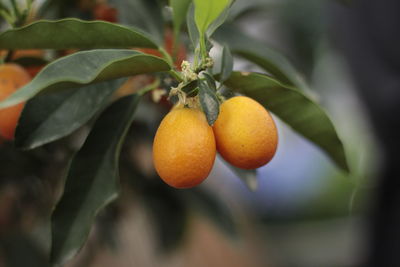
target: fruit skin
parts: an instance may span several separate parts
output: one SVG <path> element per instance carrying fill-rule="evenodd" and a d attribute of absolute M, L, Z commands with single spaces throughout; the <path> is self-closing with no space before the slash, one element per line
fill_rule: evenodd
<path fill-rule="evenodd" d="M 43 59 L 45 54 L 44 50 L 30 49 L 28 50 L 16 50 L 14 53 L 12 60 L 15 60 L 21 58 L 27 57 L 38 58 Z M 24 68 L 28 73 L 31 77 L 35 77 L 45 66 L 46 65 L 33 65 L 29 66 L 24 66 Z"/>
<path fill-rule="evenodd" d="M 224 159 L 234 166 L 245 169 L 254 169 L 262 166 L 269 162 L 273 157 L 276 151 L 278 142 L 278 135 L 276 126 L 272 118 L 266 109 L 260 104 L 251 98 L 242 96 L 236 96 L 224 102 L 220 107 L 220 113 L 213 127 L 215 137 L 218 151 Z"/>
<path fill-rule="evenodd" d="M 35 49 L 25 49 L 23 50 L 15 50 L 12 55 L 11 60 L 14 60 L 20 58 L 26 57 L 30 57 L 43 58 L 44 54 L 44 52 L 43 50 Z M 6 50 L 0 50 L 0 57 L 4 57 L 6 56 L 8 51 Z"/>
<path fill-rule="evenodd" d="M 44 50 L 34 49 L 27 49 L 25 50 L 15 50 L 12 55 L 11 60 L 14 61 L 23 58 L 36 58 L 43 59 L 45 54 Z M 32 65 L 28 66 L 24 66 L 24 68 L 28 73 L 31 77 L 35 77 L 45 66 L 46 65 Z M 7 54 L 8 50 L 0 50 L 0 57 L 4 58 Z"/>
<path fill-rule="evenodd" d="M 157 172 L 164 182 L 175 188 L 188 188 L 196 186 L 206 179 L 212 168 L 216 157 L 216 144 L 212 129 L 208 124 L 205 116 L 203 112 L 197 109 L 177 107 L 168 113 L 162 121 L 156 133 L 153 145 L 153 160 Z"/>
<path fill-rule="evenodd" d="M 6 98 L 19 88 L 27 83 L 32 79 L 29 75 L 23 68 L 16 64 L 10 63 L 6 64 L 0 65 L 0 101 Z M 0 134 L 4 139 L 11 140 L 13 139 L 17 123 L 24 105 L 24 103 L 22 103 L 6 108 L 0 110 Z"/>

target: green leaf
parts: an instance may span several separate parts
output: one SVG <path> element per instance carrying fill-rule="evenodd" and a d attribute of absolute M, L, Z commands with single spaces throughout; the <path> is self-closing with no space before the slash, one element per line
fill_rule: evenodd
<path fill-rule="evenodd" d="M 256 170 L 254 169 L 250 169 L 252 170 L 238 168 L 232 165 L 227 162 L 221 157 L 219 157 L 224 164 L 238 177 L 240 178 L 243 183 L 247 186 L 249 190 L 254 191 L 256 191 L 258 187 L 258 183 L 257 179 Z"/>
<path fill-rule="evenodd" d="M 300 91 L 298 90 L 286 87 L 274 79 L 265 75 L 253 73 L 246 73 L 234 72 L 231 76 L 225 83 L 226 86 L 236 91 L 244 94 L 258 101 L 259 102 L 299 133 L 324 150 L 339 167 L 348 172 L 349 170 L 343 145 L 337 134 L 333 124 L 323 109 Z"/>
<path fill-rule="evenodd" d="M 281 82 L 289 86 L 293 86 L 307 91 L 309 88 L 298 72 L 284 56 L 270 48 L 265 44 L 248 36 L 240 31 L 238 28 L 233 25 L 224 25 L 212 36 L 218 43 L 228 44 L 232 52 L 258 65 L 272 75 Z"/>
<path fill-rule="evenodd" d="M 223 11 L 217 18 L 217 19 L 212 22 L 209 26 L 206 32 L 206 35 L 209 37 L 211 37 L 214 32 L 226 21 L 230 13 L 230 8 L 226 7 Z"/>
<path fill-rule="evenodd" d="M 204 72 L 202 74 L 204 77 L 206 81 L 208 86 L 211 90 L 215 92 L 216 90 L 217 92 L 216 83 L 214 77 L 209 74 L 210 73 Z"/>
<path fill-rule="evenodd" d="M 199 84 L 199 93 L 200 103 L 203 110 L 206 116 L 208 123 L 211 127 L 217 119 L 219 112 L 219 102 L 215 92 L 212 91 L 204 81 L 200 81 Z"/>
<path fill-rule="evenodd" d="M 98 212 L 117 197 L 118 193 L 118 162 L 121 145 L 133 119 L 134 112 L 140 98 L 137 94 L 120 99 L 103 112 L 94 125 L 82 148 L 76 154 L 71 163 L 66 182 L 63 194 L 52 215 L 52 237 L 51 260 L 54 263 L 63 263 L 67 260 L 75 255 L 83 245 L 87 238 L 91 227 Z"/>
<path fill-rule="evenodd" d="M 86 21 L 71 18 L 54 21 L 49 21 L 45 20 L 37 21 L 23 27 L 8 30 L 0 34 L 0 49 L 74 49 L 121 48 L 139 47 L 158 48 L 157 44 L 143 33 L 137 30 L 119 25 L 103 21 Z"/>
<path fill-rule="evenodd" d="M 188 10 L 187 14 L 186 19 L 187 26 L 190 39 L 193 45 L 194 50 L 195 49 L 198 47 L 199 43 L 199 34 L 194 18 L 194 13 L 195 8 L 193 3 L 191 3 Z"/>
<path fill-rule="evenodd" d="M 195 20 L 200 36 L 204 36 L 208 28 L 221 14 L 229 5 L 231 2 L 231 0 L 217 0 L 219 1 L 211 0 L 194 0 L 195 8 Z"/>
<path fill-rule="evenodd" d="M 7 4 L 0 2 L 0 10 L 4 10 L 8 11 L 9 7 L 5 5 Z"/>
<path fill-rule="evenodd" d="M 181 27 L 183 23 L 186 19 L 186 16 L 188 12 L 189 5 L 191 4 L 191 0 L 170 0 L 169 2 L 172 9 L 174 33 L 175 37 L 179 34 Z"/>
<path fill-rule="evenodd" d="M 197 95 L 198 88 L 198 80 L 193 80 L 186 84 L 182 87 L 182 91 L 186 93 L 189 97 L 193 97 L 193 96 Z"/>
<path fill-rule="evenodd" d="M 224 45 L 223 47 L 221 63 L 220 82 L 222 82 L 229 78 L 233 70 L 233 58 L 229 48 L 227 45 Z"/>
<path fill-rule="evenodd" d="M 111 0 L 110 3 L 118 9 L 118 18 L 119 22 L 125 25 L 133 26 L 142 30 L 150 34 L 157 40 L 159 44 L 164 45 L 164 30 L 165 24 L 162 11 L 163 7 L 160 0 Z"/>
<path fill-rule="evenodd" d="M 163 71 L 168 71 L 170 67 L 167 62 L 161 58 L 129 50 L 122 50 L 107 49 L 103 50 L 95 50 L 78 52 L 66 57 L 61 58 L 49 64 L 29 83 L 15 92 L 8 98 L 0 102 L 0 109 L 9 106 L 28 100 L 40 92 L 46 90 L 62 89 L 71 88 L 111 79 L 139 74 Z"/>
<path fill-rule="evenodd" d="M 121 85 L 125 79 L 119 79 L 90 85 L 76 89 L 56 91 L 45 94 L 39 95 L 27 102 L 22 112 L 21 117 L 17 126 L 15 137 L 15 144 L 18 148 L 31 149 L 53 141 L 63 137 L 71 133 L 83 125 L 108 103 L 111 96 Z"/>

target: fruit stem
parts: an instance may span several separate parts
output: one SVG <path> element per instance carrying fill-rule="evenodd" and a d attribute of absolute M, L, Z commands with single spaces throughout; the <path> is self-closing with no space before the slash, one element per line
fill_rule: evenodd
<path fill-rule="evenodd" d="M 207 52 L 205 39 L 205 35 L 203 34 L 201 34 L 200 37 L 200 57 L 201 61 L 200 61 L 201 63 L 204 62 L 204 61 L 207 56 Z"/>
<path fill-rule="evenodd" d="M 162 53 L 164 58 L 168 63 L 171 67 L 170 71 L 169 69 L 169 74 L 174 77 L 177 81 L 182 82 L 183 80 L 183 79 L 180 73 L 173 69 L 173 66 L 174 64 L 172 59 L 168 52 L 166 52 L 164 48 L 160 47 L 159 46 L 158 50 Z"/>
<path fill-rule="evenodd" d="M 167 51 L 166 53 L 166 51 L 163 47 L 159 47 L 158 49 L 162 54 L 164 58 L 172 68 L 173 64 L 174 65 L 173 61 L 171 57 Z"/>
<path fill-rule="evenodd" d="M 198 68 L 199 55 L 199 51 L 200 51 L 198 47 L 195 49 L 194 57 L 194 61 L 193 68 L 194 69 Z"/>
<path fill-rule="evenodd" d="M 169 100 L 172 96 L 177 95 L 179 100 L 178 101 L 179 104 L 186 105 L 186 95 L 182 90 L 183 84 L 185 83 L 181 82 L 177 87 L 172 87 L 169 93 L 168 99 L 169 97 Z"/>
<path fill-rule="evenodd" d="M 183 80 L 183 79 L 180 73 L 174 70 L 175 69 L 170 69 L 172 70 L 169 70 L 169 74 L 175 78 L 178 82 L 182 82 Z"/>

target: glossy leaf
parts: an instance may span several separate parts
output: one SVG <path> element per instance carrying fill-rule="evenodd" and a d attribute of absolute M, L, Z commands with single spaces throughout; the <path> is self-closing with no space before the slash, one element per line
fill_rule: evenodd
<path fill-rule="evenodd" d="M 203 110 L 206 116 L 208 124 L 212 126 L 217 119 L 219 112 L 219 102 L 217 97 L 214 91 L 211 90 L 205 82 L 206 81 L 200 81 L 199 84 L 199 93 L 200 103 Z"/>
<path fill-rule="evenodd" d="M 182 25 L 186 20 L 186 16 L 188 11 L 189 5 L 190 5 L 192 1 L 190 0 L 170 0 L 170 5 L 172 9 L 174 32 L 175 36 L 177 36 L 180 31 Z"/>
<path fill-rule="evenodd" d="M 125 79 L 107 81 L 100 83 L 90 85 L 77 89 L 56 91 L 40 95 L 28 101 L 24 108 L 16 130 L 15 139 L 15 145 L 20 148 L 27 149 L 31 149 L 58 139 L 71 133 L 83 125 L 108 103 L 111 96 L 120 86 Z"/>
<path fill-rule="evenodd" d="M 196 95 L 197 95 L 198 89 L 198 82 L 197 80 L 193 80 L 182 87 L 182 91 L 186 93 L 188 95 L 186 96 L 192 97 Z"/>
<path fill-rule="evenodd" d="M 224 84 L 232 89 L 255 99 L 276 115 L 300 134 L 324 150 L 339 167 L 348 172 L 349 170 L 343 145 L 339 138 L 332 122 L 324 111 L 320 106 L 298 90 L 286 87 L 271 77 L 262 74 L 234 72 L 231 76 Z"/>
<path fill-rule="evenodd" d="M 123 50 L 105 49 L 103 50 L 95 50 L 78 52 L 66 57 L 61 58 L 49 64 L 29 83 L 15 92 L 8 98 L 0 102 L 0 108 L 6 107 L 12 105 L 28 100 L 40 92 L 46 90 L 62 89 L 71 88 L 111 79 L 139 74 L 163 71 L 168 71 L 170 67 L 167 62 L 161 58 L 129 50 Z"/>
<path fill-rule="evenodd" d="M 258 181 L 257 179 L 256 170 L 254 169 L 251 170 L 238 168 L 232 165 L 227 162 L 221 157 L 219 157 L 224 164 L 239 178 L 240 178 L 243 183 L 247 186 L 249 190 L 254 191 L 256 191 L 258 187 Z"/>
<path fill-rule="evenodd" d="M 220 43 L 225 44 L 223 43 L 229 44 L 232 53 L 239 55 L 248 60 L 258 65 L 272 75 L 282 83 L 291 86 L 306 90 L 310 90 L 298 72 L 286 58 L 281 54 L 268 47 L 267 45 L 253 38 L 248 36 L 242 32 L 236 27 L 232 25 L 223 25 L 213 36 L 213 38 Z"/>
<path fill-rule="evenodd" d="M 221 63 L 220 80 L 221 82 L 225 81 L 231 74 L 233 70 L 233 58 L 229 48 L 227 45 L 225 45 L 223 46 Z"/>
<path fill-rule="evenodd" d="M 119 25 L 103 21 L 86 21 L 69 18 L 55 21 L 42 20 L 34 22 L 23 27 L 8 30 L 0 34 L 0 49 L 87 49 L 110 48 L 124 48 L 137 47 L 158 48 L 157 44 L 149 37 L 145 34 L 137 30 Z"/>
<path fill-rule="evenodd" d="M 214 32 L 227 20 L 230 13 L 230 9 L 229 4 L 221 13 L 209 26 L 206 32 L 207 37 L 211 37 Z"/>
<path fill-rule="evenodd" d="M 165 23 L 163 18 L 162 9 L 162 5 L 161 1 L 157 0 L 110 0 L 110 3 L 118 9 L 118 16 L 119 22 L 125 25 L 133 26 L 142 30 L 148 33 L 157 40 L 160 45 L 163 45 L 164 41 L 164 29 Z"/>
<path fill-rule="evenodd" d="M 195 8 L 195 15 L 194 13 L 195 20 L 200 36 L 204 36 L 208 28 L 221 14 L 230 4 L 231 0 L 217 0 L 219 1 L 211 0 L 194 0 Z"/>
<path fill-rule="evenodd" d="M 192 43 L 194 49 L 196 49 L 198 47 L 199 43 L 199 34 L 194 18 L 194 12 L 195 8 L 193 2 L 191 5 L 190 3 L 188 10 L 186 20 L 189 36 Z"/>
<path fill-rule="evenodd" d="M 63 194 L 52 215 L 52 237 L 51 262 L 61 264 L 76 254 L 83 245 L 87 238 L 91 227 L 98 212 L 117 197 L 118 191 L 118 161 L 121 145 L 133 119 L 134 112 L 137 106 L 139 99 L 139 95 L 133 95 L 120 99 L 103 112 L 94 125 L 82 148 L 77 153 L 71 162 Z"/>
<path fill-rule="evenodd" d="M 215 92 L 216 90 L 217 92 L 216 83 L 214 77 L 209 74 L 210 73 L 204 72 L 202 74 L 204 77 L 206 81 L 208 86 L 211 90 Z"/>

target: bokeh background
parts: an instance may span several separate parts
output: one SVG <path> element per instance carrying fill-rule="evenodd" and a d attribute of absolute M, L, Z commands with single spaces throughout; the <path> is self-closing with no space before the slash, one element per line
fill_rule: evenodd
<path fill-rule="evenodd" d="M 389 234 L 393 228 L 397 212 L 395 199 L 389 198 L 382 200 L 381 194 L 396 194 L 397 183 L 382 184 L 384 180 L 396 179 L 398 172 L 388 173 L 388 155 L 392 156 L 391 164 L 395 166 L 397 157 L 387 151 L 397 149 L 396 132 L 388 129 L 397 125 L 398 119 L 386 120 L 383 116 L 397 114 L 399 78 L 399 68 L 384 68 L 386 61 L 376 61 L 373 52 L 388 51 L 385 57 L 394 64 L 399 64 L 398 52 L 389 49 L 393 36 L 391 30 L 396 25 L 395 12 L 399 6 L 395 1 L 381 1 L 376 6 L 369 1 L 311 0 L 236 0 L 232 12 L 238 14 L 232 22 L 254 39 L 281 52 L 290 60 L 310 87 L 309 94 L 317 100 L 330 115 L 345 146 L 351 170 L 350 174 L 342 173 L 320 150 L 276 118 L 280 136 L 278 151 L 271 163 L 257 170 L 258 190 L 252 191 L 218 158 L 210 176 L 198 189 L 183 191 L 169 188 L 156 177 L 151 158 L 151 143 L 159 122 L 168 110 L 167 106 L 153 103 L 150 98 L 140 104 L 137 116 L 124 147 L 120 166 L 122 190 L 118 200 L 102 211 L 93 227 L 89 240 L 76 258 L 68 262 L 66 266 L 248 266 L 305 267 L 397 266 L 396 256 L 388 254 L 387 262 L 374 266 L 374 261 L 398 247 L 398 239 L 386 243 L 379 239 L 382 228 L 386 228 L 385 218 L 392 223 L 387 225 Z M 3 142 L 0 147 L 0 266 L 46 266 L 50 243 L 49 218 L 53 207 L 61 193 L 67 162 L 82 143 L 88 132 L 87 125 L 69 137 L 32 151 L 16 151 L 11 143 Z M 86 2 L 58 0 L 63 16 L 72 16 L 90 19 L 90 14 L 80 7 Z M 140 26 L 146 18 L 129 20 L 129 9 L 119 9 L 123 5 L 135 6 L 135 1 L 109 0 L 108 4 L 118 9 L 118 19 L 121 23 Z M 258 67 L 238 57 L 234 65 L 235 70 L 262 71 Z M 211 53 L 217 57 L 222 51 L 217 43 Z M 380 253 L 373 247 L 378 244 L 382 247 Z M 46 15 L 54 18 L 54 12 Z M 393 240 L 398 236 L 391 232 Z M 381 189 L 390 186 L 392 190 Z"/>

